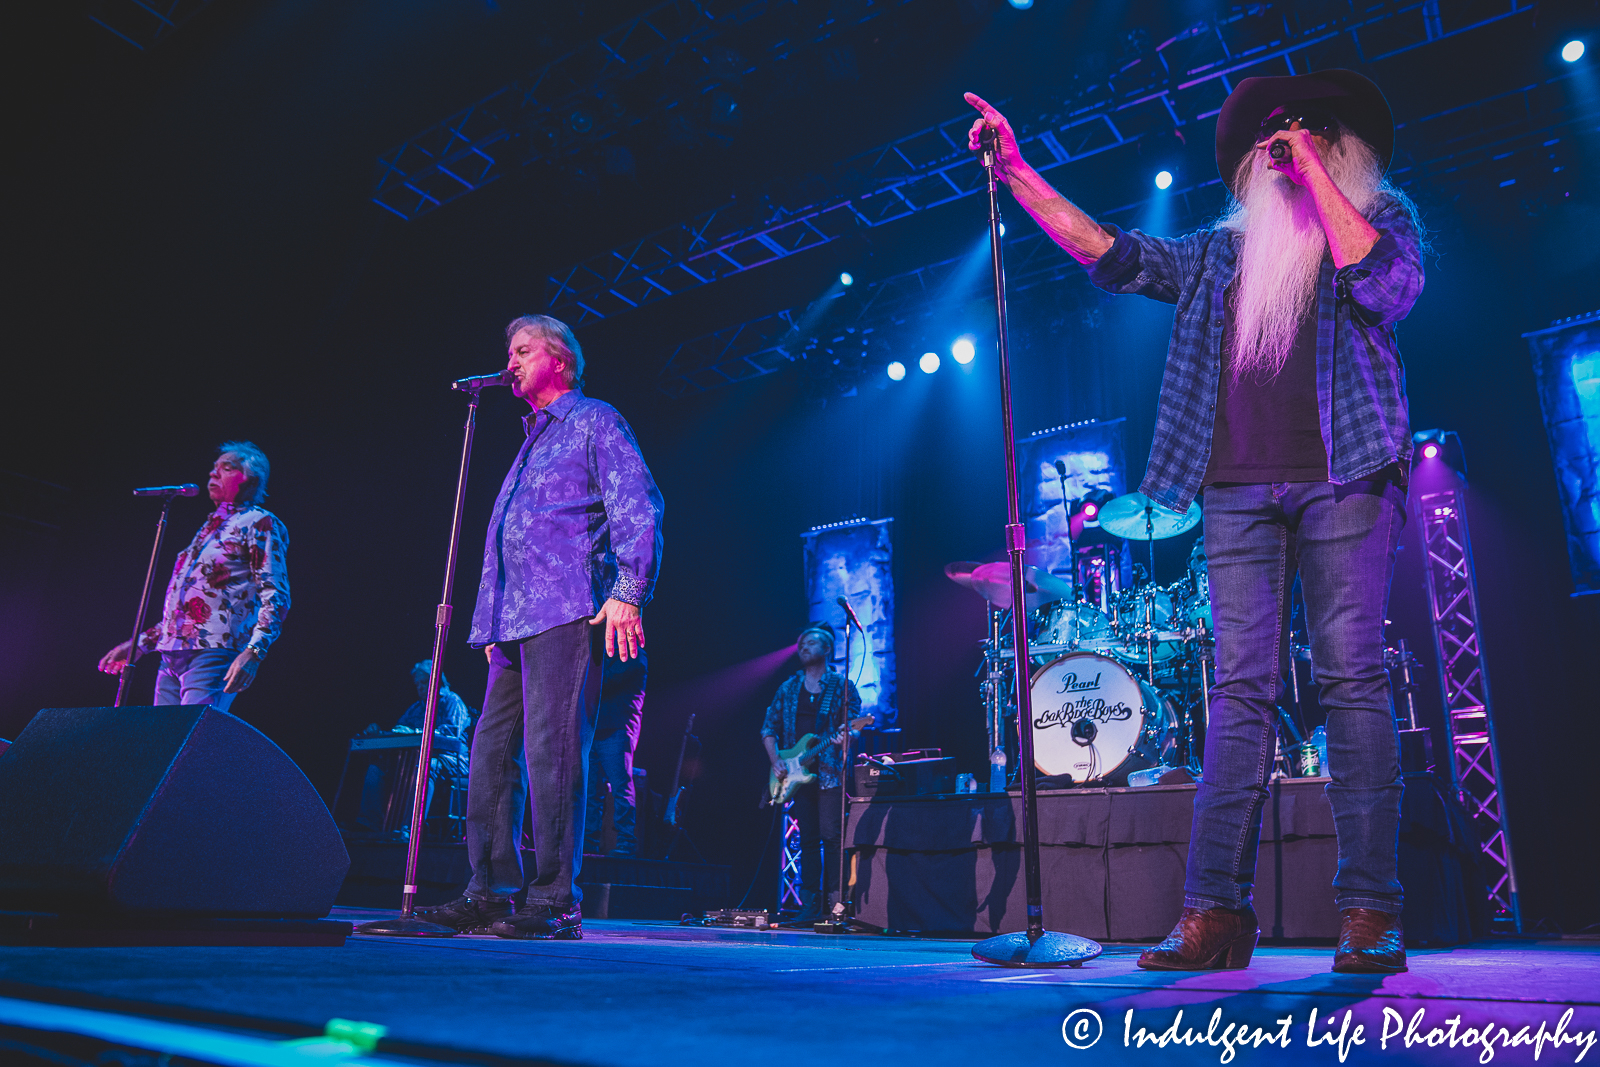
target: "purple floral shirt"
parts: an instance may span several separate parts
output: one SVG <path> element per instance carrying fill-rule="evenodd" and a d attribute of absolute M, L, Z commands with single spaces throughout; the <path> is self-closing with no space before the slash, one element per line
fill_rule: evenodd
<path fill-rule="evenodd" d="M 253 648 L 261 658 L 278 636 L 291 602 L 285 558 L 289 539 L 283 522 L 257 504 L 238 506 L 224 502 L 210 514 L 190 544 L 177 557 L 165 597 L 161 620 L 140 635 L 140 652 Z"/>
<path fill-rule="evenodd" d="M 631 428 L 614 407 L 572 390 L 523 420 L 527 436 L 506 477 L 492 511 L 478 596 L 468 640 L 474 646 L 522 640 L 557 626 L 593 616 L 608 597 L 641 606 L 649 599 L 658 574 L 662 549 L 663 498 L 643 460 Z"/>

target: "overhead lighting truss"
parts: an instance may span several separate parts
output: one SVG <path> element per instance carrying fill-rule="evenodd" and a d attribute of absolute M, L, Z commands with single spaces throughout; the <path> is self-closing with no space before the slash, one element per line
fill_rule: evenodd
<path fill-rule="evenodd" d="M 973 114 L 968 112 L 847 160 L 828 173 L 793 183 L 799 197 L 774 191 L 761 201 L 736 200 L 671 227 L 591 257 L 549 279 L 548 309 L 575 326 L 612 316 L 834 241 L 861 227 L 876 227 L 981 191 L 984 181 L 965 144 Z M 1362 9 L 1347 0 L 1325 8 L 1338 14 L 1306 26 L 1291 4 L 1262 5 L 1199 24 L 1156 46 L 1152 55 L 1131 60 L 1105 82 L 1093 84 L 1054 114 L 1018 128 L 1020 144 L 1043 150 L 1031 152 L 1036 170 L 1046 171 L 1214 116 L 1239 77 L 1303 72 L 1346 35 L 1362 63 L 1371 63 L 1492 24 L 1532 9 L 1531 0 L 1505 0 L 1482 17 L 1456 23 L 1446 19 L 1435 0 L 1390 0 Z"/>
<path fill-rule="evenodd" d="M 1600 109 L 1559 85 L 1571 74 L 1406 122 L 1407 155 L 1397 158 L 1390 177 L 1415 196 L 1447 194 L 1464 186 L 1537 188 L 1534 180 L 1575 164 L 1581 134 L 1600 127 Z M 901 325 L 917 315 L 928 315 L 941 300 L 943 282 L 965 258 L 955 257 L 884 279 L 858 281 L 849 295 L 855 300 L 846 321 L 835 315 L 821 319 L 817 307 L 785 310 L 682 342 L 671 351 L 658 378 L 658 388 L 673 397 L 770 374 L 825 347 L 825 337 L 847 324 L 863 334 Z M 1081 270 L 1039 231 L 1032 227 L 1005 240 L 1008 286 L 1016 293 L 1041 284 L 1071 280 L 1087 285 Z M 1157 194 L 1168 202 L 1174 227 L 1188 228 L 1216 210 L 1215 179 Z M 1154 197 L 1095 212 L 1098 219 L 1133 226 Z M 977 164 L 968 160 L 971 171 L 982 173 Z M 847 296 L 836 292 L 823 302 Z"/>
<path fill-rule="evenodd" d="M 554 60 L 525 79 L 500 88 L 380 156 L 374 202 L 404 219 L 413 219 L 495 181 L 521 165 L 568 156 L 605 141 L 688 100 L 699 99 L 768 65 L 780 62 L 910 3 L 914 0 L 863 0 L 848 18 L 823 9 L 797 34 L 789 17 L 801 7 L 795 0 L 668 0 Z M 782 12 L 766 35 L 773 42 L 758 52 L 748 51 L 747 34 L 740 34 L 742 51 L 727 45 L 732 33 Z M 630 102 L 623 91 L 649 72 L 658 75 L 663 87 L 644 94 L 645 102 Z"/>
<path fill-rule="evenodd" d="M 92 0 L 87 9 L 87 18 L 125 42 L 142 51 L 153 47 L 210 4 L 213 0 Z"/>

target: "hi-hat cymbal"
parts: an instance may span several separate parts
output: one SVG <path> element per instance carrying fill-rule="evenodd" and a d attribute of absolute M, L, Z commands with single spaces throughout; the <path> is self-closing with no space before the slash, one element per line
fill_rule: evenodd
<path fill-rule="evenodd" d="M 1201 512 L 1198 500 L 1192 502 L 1187 512 L 1181 514 L 1155 503 L 1142 493 L 1134 492 L 1113 499 L 1101 507 L 1099 515 L 1100 528 L 1115 536 L 1130 540 L 1149 540 L 1169 538 L 1188 531 L 1200 522 Z"/>
<path fill-rule="evenodd" d="M 974 591 L 1001 609 L 1010 608 L 1012 600 L 1010 564 L 1006 562 L 976 563 L 960 561 L 945 566 L 945 574 L 958 584 Z M 1071 595 L 1071 584 L 1037 567 L 1027 566 L 1024 571 L 1026 609 L 1031 610 Z"/>

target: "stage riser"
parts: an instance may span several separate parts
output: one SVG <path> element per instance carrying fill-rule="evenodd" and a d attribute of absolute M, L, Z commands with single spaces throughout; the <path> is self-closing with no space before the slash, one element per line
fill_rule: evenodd
<path fill-rule="evenodd" d="M 987 795 L 853 802 L 848 838 L 857 851 L 855 900 L 860 918 L 889 930 L 989 934 L 1026 928 L 1020 798 Z M 1181 909 L 1194 785 L 1127 789 L 1084 789 L 1040 794 L 1039 805 L 1043 902 L 1047 928 L 1107 940 L 1156 940 L 1169 932 Z M 1337 845 L 1322 778 L 1276 782 L 1265 812 L 1253 900 L 1266 939 L 1333 939 L 1340 923 L 1331 884 L 1337 867 Z M 1410 941 L 1429 944 L 1454 944 L 1468 939 L 1474 889 L 1473 844 L 1461 837 L 1460 822 L 1445 816 L 1445 804 L 1431 776 L 1408 776 L 1401 839 L 1401 877 L 1409 888 L 1404 919 Z"/>

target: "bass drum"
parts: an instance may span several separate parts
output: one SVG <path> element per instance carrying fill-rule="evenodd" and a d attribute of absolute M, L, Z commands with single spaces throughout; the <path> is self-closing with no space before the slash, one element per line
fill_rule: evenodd
<path fill-rule="evenodd" d="M 1061 656 L 1035 671 L 1030 682 L 1035 766 L 1042 775 L 1070 778 L 1074 783 L 1126 784 L 1127 773 L 1161 763 L 1174 747 L 1178 733 L 1177 714 L 1168 701 L 1114 659 L 1092 652 L 1076 651 Z"/>

